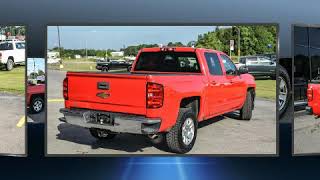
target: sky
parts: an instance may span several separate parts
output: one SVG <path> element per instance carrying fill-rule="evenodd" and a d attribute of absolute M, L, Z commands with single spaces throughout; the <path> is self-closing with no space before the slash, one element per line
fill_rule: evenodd
<path fill-rule="evenodd" d="M 27 61 L 27 73 L 28 75 L 33 72 L 36 71 L 37 73 L 39 69 L 43 71 L 45 71 L 45 65 L 44 61 L 45 62 L 44 58 L 28 58 Z"/>
<path fill-rule="evenodd" d="M 202 34 L 215 29 L 215 26 L 59 26 L 60 32 L 61 46 L 68 49 L 85 49 L 86 47 L 89 49 L 111 49 L 118 50 L 126 46 L 142 44 L 142 43 L 149 44 L 166 44 L 170 42 L 182 42 L 184 45 L 191 41 L 196 41 L 199 34 Z M 58 35 L 57 26 L 48 26 L 48 49 L 58 46 Z"/>

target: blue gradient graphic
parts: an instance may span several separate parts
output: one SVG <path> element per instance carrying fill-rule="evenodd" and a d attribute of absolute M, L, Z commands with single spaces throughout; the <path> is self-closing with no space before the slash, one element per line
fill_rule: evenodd
<path fill-rule="evenodd" d="M 205 178 L 207 173 L 199 173 L 208 165 L 216 165 L 220 160 L 216 159 L 214 163 L 208 162 L 206 158 L 192 157 L 138 157 L 134 158 L 130 157 L 125 168 L 121 180 L 132 179 L 152 179 L 156 180 L 176 179 L 187 180 L 196 179 L 201 179 Z"/>

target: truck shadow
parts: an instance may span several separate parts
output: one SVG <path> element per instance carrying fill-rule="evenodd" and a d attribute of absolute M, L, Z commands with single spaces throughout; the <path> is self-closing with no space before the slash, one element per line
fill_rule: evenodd
<path fill-rule="evenodd" d="M 44 123 L 45 121 L 45 116 L 46 112 L 44 111 L 41 112 L 36 114 L 33 114 L 28 111 L 27 116 L 29 118 L 31 118 L 33 123 Z"/>
<path fill-rule="evenodd" d="M 165 152 L 169 152 L 168 148 L 164 143 L 157 145 L 150 142 L 149 138 L 143 135 L 123 134 L 118 134 L 114 139 L 108 140 L 98 140 L 91 136 L 90 132 L 86 129 L 81 127 L 74 126 L 66 123 L 63 123 L 58 125 L 59 134 L 57 134 L 57 139 L 75 143 L 78 144 L 90 146 L 92 150 L 105 149 L 112 150 L 102 154 L 121 154 L 124 152 L 133 153 L 137 152 L 149 154 L 159 154 Z M 218 122 L 227 118 L 227 117 L 232 118 L 236 118 L 239 116 L 235 113 L 230 113 L 226 116 L 220 116 L 216 117 L 203 121 L 198 124 L 198 128 L 200 129 L 202 128 Z M 96 152 L 78 152 L 81 153 L 96 154 Z M 160 151 L 156 151 L 149 148 L 153 147 Z M 69 148 L 74 150 L 74 146 Z"/>
<path fill-rule="evenodd" d="M 103 149 L 108 149 L 113 150 L 103 154 L 121 154 L 121 151 L 130 153 L 137 152 L 144 152 L 146 147 L 147 148 L 154 146 L 149 140 L 148 137 L 142 135 L 124 134 L 118 134 L 114 139 L 108 140 L 99 140 L 91 136 L 89 130 L 79 127 L 71 125 L 66 123 L 63 123 L 58 126 L 59 134 L 57 134 L 57 139 L 90 146 L 92 150 Z M 165 146 L 157 146 L 156 148 L 162 151 L 168 151 Z M 157 154 L 156 152 L 153 154 Z M 71 148 L 74 149 L 74 147 Z"/>

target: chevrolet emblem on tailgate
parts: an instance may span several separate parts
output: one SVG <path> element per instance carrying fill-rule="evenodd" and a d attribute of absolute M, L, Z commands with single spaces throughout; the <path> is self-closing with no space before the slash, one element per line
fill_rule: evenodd
<path fill-rule="evenodd" d="M 110 95 L 109 93 L 104 92 L 100 92 L 96 94 L 96 96 L 101 98 L 104 99 L 108 98 Z"/>

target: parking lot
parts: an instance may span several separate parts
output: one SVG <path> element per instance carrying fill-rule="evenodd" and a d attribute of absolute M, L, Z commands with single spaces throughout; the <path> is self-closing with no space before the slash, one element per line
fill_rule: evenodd
<path fill-rule="evenodd" d="M 294 154 L 316 153 L 320 153 L 320 119 L 316 119 L 313 115 L 309 115 L 306 111 L 299 111 L 294 113 Z"/>
<path fill-rule="evenodd" d="M 200 123 L 196 142 L 194 147 L 190 154 L 276 154 L 276 130 L 275 101 L 267 100 L 257 98 L 253 117 L 251 121 L 243 121 L 235 119 L 235 114 L 230 114 L 227 116 L 220 116 L 201 123 Z M 62 115 L 58 110 L 64 106 L 62 95 L 62 81 L 65 76 L 65 72 L 52 70 L 48 70 L 48 107 L 47 130 L 47 154 L 126 154 L 130 153 L 141 154 L 163 154 L 167 153 L 163 147 L 153 147 L 146 137 L 140 135 L 120 134 L 115 139 L 108 141 L 99 141 L 92 137 L 87 129 L 82 128 L 59 122 L 58 118 Z"/>
<path fill-rule="evenodd" d="M 1 120 L 0 127 L 0 133 L 1 131 L 0 140 L 0 154 L 21 154 L 19 155 L 25 154 L 25 117 L 24 119 L 25 111 L 24 109 L 25 105 L 25 99 L 23 95 L 13 95 L 5 93 L 0 93 L 0 109 L 1 113 L 0 122 Z"/>

